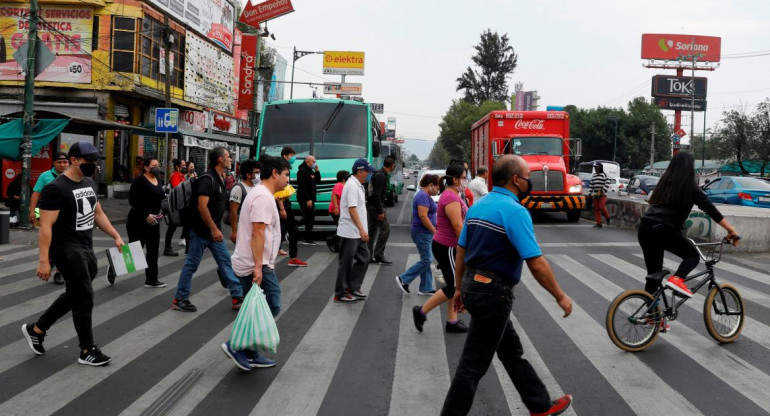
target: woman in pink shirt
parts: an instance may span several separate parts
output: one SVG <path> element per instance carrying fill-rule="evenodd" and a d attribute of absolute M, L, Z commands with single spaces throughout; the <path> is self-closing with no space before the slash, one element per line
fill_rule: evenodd
<path fill-rule="evenodd" d="M 338 224 L 340 216 L 340 200 L 345 183 L 350 175 L 348 171 L 342 170 L 338 171 L 336 176 L 337 182 L 333 188 L 328 211 L 335 224 Z M 335 232 L 333 235 L 327 238 L 326 242 L 328 247 L 331 251 L 336 253 L 339 252 L 339 240 Z"/>
<path fill-rule="evenodd" d="M 466 176 L 465 168 L 460 164 L 453 164 L 448 167 L 445 175 L 440 182 L 441 195 L 438 202 L 436 231 L 433 238 L 432 247 L 432 252 L 437 261 L 446 283 L 445 287 L 438 291 L 423 305 L 413 307 L 413 317 L 416 328 L 421 333 L 429 311 L 444 303 L 448 304 L 447 322 L 445 326 L 446 332 L 467 332 L 468 328 L 463 322 L 458 320 L 458 314 L 454 308 L 455 277 L 454 272 L 456 248 L 468 207 L 459 195 L 464 192 L 462 181 Z"/>

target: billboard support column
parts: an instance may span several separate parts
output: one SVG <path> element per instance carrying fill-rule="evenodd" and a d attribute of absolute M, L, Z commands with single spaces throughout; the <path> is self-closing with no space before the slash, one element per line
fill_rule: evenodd
<path fill-rule="evenodd" d="M 676 132 L 681 129 L 681 117 L 682 113 L 680 109 L 676 109 L 674 116 L 674 125 L 673 130 Z M 680 67 L 676 69 L 676 77 L 683 77 L 683 69 Z M 677 154 L 679 150 L 672 146 L 673 155 Z"/>
<path fill-rule="evenodd" d="M 27 42 L 27 61 L 25 77 L 24 103 L 23 118 L 24 131 L 21 145 L 22 161 L 20 208 L 20 212 L 17 214 L 20 218 L 20 226 L 24 229 L 29 228 L 29 205 L 30 191 L 29 186 L 31 171 L 31 151 L 33 130 L 34 96 L 35 78 L 37 74 L 36 56 L 38 16 L 38 5 L 37 0 L 30 0 L 29 28 Z"/>

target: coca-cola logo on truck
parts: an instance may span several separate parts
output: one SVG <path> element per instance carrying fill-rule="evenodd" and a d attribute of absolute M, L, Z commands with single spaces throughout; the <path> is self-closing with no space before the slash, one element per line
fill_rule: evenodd
<path fill-rule="evenodd" d="M 545 128 L 544 120 L 517 120 L 514 126 L 516 129 L 535 130 L 544 130 Z"/>

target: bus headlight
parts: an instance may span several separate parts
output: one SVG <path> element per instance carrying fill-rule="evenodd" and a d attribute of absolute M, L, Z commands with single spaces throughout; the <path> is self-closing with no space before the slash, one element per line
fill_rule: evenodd
<path fill-rule="evenodd" d="M 582 193 L 583 188 L 581 183 L 576 185 L 574 185 L 569 188 L 569 193 Z"/>

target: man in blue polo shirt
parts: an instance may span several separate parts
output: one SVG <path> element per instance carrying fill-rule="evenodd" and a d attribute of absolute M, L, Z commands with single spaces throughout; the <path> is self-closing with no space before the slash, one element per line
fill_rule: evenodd
<path fill-rule="evenodd" d="M 506 155 L 495 161 L 492 172 L 493 190 L 471 207 L 457 245 L 455 272 L 456 279 L 455 308 L 461 311 L 466 308 L 471 316 L 469 330 L 457 369 L 440 415 L 465 415 L 470 411 L 478 382 L 487 371 L 496 351 L 531 415 L 557 415 L 571 406 L 572 395 L 566 395 L 552 402 L 544 385 L 528 361 L 524 359 L 522 346 L 510 319 L 513 300 L 513 288 L 521 279 L 522 266 L 525 261 L 537 282 L 553 295 L 566 317 L 571 313 L 572 306 L 571 299 L 561 290 L 548 263 L 542 255 L 536 240 L 530 214 L 519 202 L 531 192 L 529 165 L 520 156 Z"/>

